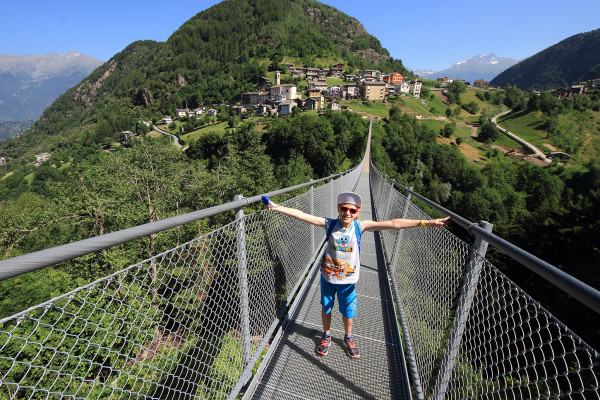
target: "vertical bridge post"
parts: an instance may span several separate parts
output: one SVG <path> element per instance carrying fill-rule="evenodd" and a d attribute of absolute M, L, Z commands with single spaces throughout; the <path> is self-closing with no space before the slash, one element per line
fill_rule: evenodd
<path fill-rule="evenodd" d="M 471 253 L 468 265 L 460 295 L 455 317 L 453 321 L 447 346 L 444 355 L 439 375 L 435 385 L 433 399 L 439 400 L 443 400 L 445 397 L 461 344 L 467 321 L 477 288 L 483 264 L 483 260 L 487 251 L 488 243 L 481 238 L 477 237 Z M 486 221 L 480 221 L 479 226 L 486 231 L 491 232 L 494 225 Z"/>
<path fill-rule="evenodd" d="M 315 215 L 314 204 L 314 185 L 310 185 L 310 213 L 311 215 Z M 311 254 L 314 254 L 315 250 L 315 226 L 311 224 Z M 310 178 L 310 182 L 314 181 Z"/>
<path fill-rule="evenodd" d="M 399 290 L 394 273 L 390 270 L 390 279 L 395 298 L 398 315 L 406 347 L 407 359 L 408 366 L 410 370 L 413 381 L 413 388 L 417 399 L 424 400 L 424 396 L 421 381 L 416 362 L 408 327 L 404 315 L 399 295 Z M 394 246 L 393 254 L 391 262 L 389 265 L 391 269 L 395 268 L 399 254 L 403 235 L 403 229 L 399 229 L 397 234 Z M 407 218 L 411 201 L 411 195 L 410 191 L 407 195 L 403 212 L 401 216 L 403 219 Z M 391 190 L 393 187 L 393 182 L 390 187 L 390 192 L 387 196 L 391 197 Z M 409 187 L 409 190 L 413 191 L 413 187 Z M 408 396 L 410 399 L 410 392 Z"/>
<path fill-rule="evenodd" d="M 399 229 L 397 234 L 395 243 L 393 256 L 391 261 L 391 265 L 395 267 L 397 260 L 400 246 L 403 234 L 403 229 Z M 405 206 L 401 218 L 406 219 L 408 215 L 409 207 L 411 203 L 411 193 L 409 192 L 406 197 Z M 408 188 L 411 192 L 413 189 L 413 187 Z M 391 187 L 393 189 L 393 183 Z M 388 196 L 391 197 L 391 195 Z"/>
<path fill-rule="evenodd" d="M 245 366 L 249 363 L 251 356 L 250 338 L 249 303 L 248 278 L 247 269 L 247 259 L 245 237 L 244 212 L 242 206 L 236 210 L 236 214 L 235 218 L 237 222 L 236 233 L 237 251 L 238 271 L 238 275 L 240 291 L 240 321 L 241 325 L 243 360 Z M 243 195 L 237 195 L 233 198 L 236 201 L 243 199 Z"/>

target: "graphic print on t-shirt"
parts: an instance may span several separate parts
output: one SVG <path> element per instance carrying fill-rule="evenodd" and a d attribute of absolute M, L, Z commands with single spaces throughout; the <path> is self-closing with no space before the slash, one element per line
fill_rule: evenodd
<path fill-rule="evenodd" d="M 321 271 L 326 280 L 333 283 L 344 283 L 355 280 L 358 276 L 353 276 L 358 272 L 355 266 L 359 264 L 358 255 L 356 251 L 357 245 L 356 234 L 354 228 L 354 224 L 350 227 L 346 229 L 341 228 L 337 220 L 331 220 L 330 223 L 337 224 L 330 235 L 325 253 L 321 263 Z"/>

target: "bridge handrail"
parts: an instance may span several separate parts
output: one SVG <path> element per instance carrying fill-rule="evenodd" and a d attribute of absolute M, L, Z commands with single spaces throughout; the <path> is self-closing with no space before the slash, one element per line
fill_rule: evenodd
<path fill-rule="evenodd" d="M 54 264 L 72 259 L 114 246 L 138 239 L 192 222 L 244 207 L 260 201 L 262 195 L 252 196 L 253 197 L 244 198 L 193 212 L 176 216 L 110 233 L 34 252 L 0 261 L 0 281 L 43 268 Z M 339 177 L 352 171 L 352 169 L 323 178 L 263 194 L 270 197 L 287 193 Z"/>
<path fill-rule="evenodd" d="M 142 396 L 159 397 L 182 390 L 198 397 L 235 398 L 253 374 L 253 369 L 281 321 L 281 317 L 294 299 L 323 244 L 324 231 L 277 213 L 262 211 L 244 215 L 243 207 L 261 200 L 261 195 L 245 198 L 237 197 L 233 202 L 120 232 L 118 241 L 138 237 L 229 210 L 237 210 L 235 220 L 199 237 L 126 267 L 88 284 L 0 320 L 0 398 L 32 398 L 39 395 L 53 397 Z M 265 194 L 275 196 L 303 188 L 309 189 L 280 203 L 316 215 L 333 216 L 335 212 L 335 196 L 341 191 L 354 190 L 365 163 L 365 157 L 354 169 Z M 10 275 L 27 271 L 6 271 L 17 267 L 14 260 L 27 260 L 29 268 L 38 268 L 69 257 L 64 249 L 83 254 L 94 251 L 86 240 L 31 255 L 4 260 L 1 267 Z M 108 234 L 91 241 L 98 249 L 114 244 L 116 235 Z"/>
<path fill-rule="evenodd" d="M 600 292 L 594 288 L 566 273 L 543 260 L 492 233 L 487 231 L 478 225 L 424 197 L 406 187 L 391 178 L 390 180 L 393 184 L 412 196 L 417 198 L 442 214 L 451 216 L 452 221 L 473 235 L 481 238 L 497 249 L 506 254 L 540 276 L 575 298 L 596 312 L 600 314 Z"/>
<path fill-rule="evenodd" d="M 486 231 L 492 225 L 482 220 L 480 227 L 434 203 L 382 174 L 371 164 L 371 187 L 377 219 L 403 218 L 426 219 L 431 218 L 411 200 L 416 197 L 430 207 L 453 218 L 454 222 L 475 236 L 475 244 L 466 243 L 447 229 L 414 229 L 381 231 L 387 268 L 394 291 L 397 315 L 402 327 L 406 354 L 413 382 L 413 391 L 418 399 L 475 398 L 511 398 L 600 399 L 600 354 L 505 275 L 484 256 L 489 243 L 507 253 L 519 250 L 510 256 L 519 261 L 522 250 Z M 571 277 L 566 277 L 571 284 L 580 282 Z M 546 263 L 540 263 L 538 269 L 544 269 Z M 556 274 L 552 268 L 544 274 Z"/>

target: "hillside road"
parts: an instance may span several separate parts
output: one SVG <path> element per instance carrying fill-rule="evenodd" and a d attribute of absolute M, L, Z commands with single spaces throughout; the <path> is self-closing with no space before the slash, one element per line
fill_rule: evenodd
<path fill-rule="evenodd" d="M 497 118 L 512 112 L 512 110 L 509 110 L 492 117 L 491 122 L 494 123 L 498 130 L 499 130 L 508 136 L 522 145 L 530 151 L 535 154 L 537 158 L 548 163 L 552 163 L 552 160 L 546 157 L 545 154 L 536 147 L 528 142 L 524 140 L 516 135 L 501 127 L 497 123 Z"/>

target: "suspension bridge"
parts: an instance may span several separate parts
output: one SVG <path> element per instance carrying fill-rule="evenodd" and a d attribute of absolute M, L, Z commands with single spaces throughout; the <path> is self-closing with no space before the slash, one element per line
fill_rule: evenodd
<path fill-rule="evenodd" d="M 368 148 L 363 162 L 350 171 L 269 193 L 269 197 L 304 191 L 281 204 L 316 215 L 335 217 L 337 192 L 352 190 L 363 196 L 362 218 L 385 220 L 393 218 L 430 219 L 413 201 L 415 197 L 446 215 L 473 235 L 474 243 L 466 243 L 445 229 L 414 229 L 364 233 L 361 248 L 362 273 L 357 288 L 359 310 L 352 330 L 362 356 L 356 360 L 346 356 L 342 341 L 344 332 L 340 314 L 334 309 L 332 324 L 333 343 L 326 358 L 315 353 L 321 333 L 318 277 L 325 230 L 265 210 L 245 215 L 244 207 L 260 201 L 261 195 L 248 198 L 238 196 L 230 203 L 23 256 L 0 261 L 1 280 L 235 209 L 235 220 L 209 233 L 0 321 L 0 399 L 331 399 L 470 399 L 599 399 L 600 354 L 513 283 L 485 258 L 487 246 L 494 246 L 582 302 L 594 312 L 600 312 L 600 292 L 492 234 L 491 223 L 471 223 L 382 175 L 370 162 Z"/>

